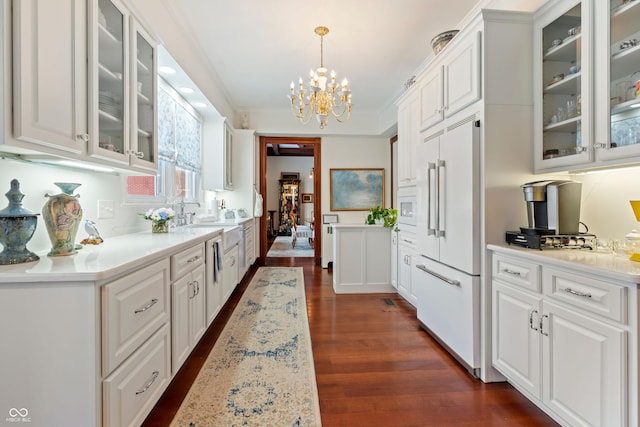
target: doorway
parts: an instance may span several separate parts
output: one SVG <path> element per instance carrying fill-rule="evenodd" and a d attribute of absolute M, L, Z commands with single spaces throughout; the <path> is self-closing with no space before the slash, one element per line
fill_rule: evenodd
<path fill-rule="evenodd" d="M 260 259 L 263 264 L 266 260 L 269 246 L 269 239 L 268 230 L 276 225 L 275 219 L 272 213 L 268 211 L 269 192 L 267 178 L 267 160 L 270 146 L 272 151 L 274 147 L 291 147 L 284 149 L 275 148 L 282 155 L 296 155 L 313 156 L 313 204 L 311 223 L 321 229 L 321 138 L 303 137 L 275 137 L 261 136 L 259 146 L 259 159 L 260 193 L 263 197 L 264 209 L 264 214 L 260 219 Z M 321 265 L 322 244 L 320 231 L 313 240 L 313 257 L 315 265 Z M 300 171 L 304 174 L 309 171 Z M 267 219 L 271 215 L 271 220 Z"/>

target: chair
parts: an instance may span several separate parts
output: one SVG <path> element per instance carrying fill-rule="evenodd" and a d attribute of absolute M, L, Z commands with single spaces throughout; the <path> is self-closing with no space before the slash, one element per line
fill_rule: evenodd
<path fill-rule="evenodd" d="M 292 231 L 292 247 L 295 248 L 296 242 L 298 237 L 307 238 L 309 239 L 310 247 L 314 237 L 314 232 L 311 226 L 301 225 L 297 225 L 296 222 L 293 222 Z"/>

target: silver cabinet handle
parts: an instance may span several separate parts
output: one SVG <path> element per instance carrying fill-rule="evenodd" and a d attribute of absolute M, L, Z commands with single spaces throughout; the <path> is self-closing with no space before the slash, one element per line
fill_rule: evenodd
<path fill-rule="evenodd" d="M 427 269 L 425 265 L 423 265 L 417 264 L 416 267 L 421 270 L 435 277 L 440 280 L 445 282 L 450 285 L 455 286 L 460 286 L 460 282 L 456 280 L 447 278 L 431 270 Z"/>
<path fill-rule="evenodd" d="M 432 222 L 431 215 L 431 202 L 432 198 L 431 189 L 431 170 L 436 171 L 436 167 L 435 163 L 428 163 L 427 176 L 427 184 L 426 184 L 428 192 L 427 199 L 427 208 L 426 206 L 427 212 L 426 211 L 427 219 L 427 235 L 435 235 L 436 229 L 431 227 Z"/>
<path fill-rule="evenodd" d="M 535 325 L 534 327 L 534 322 L 533 318 L 534 314 L 538 314 L 538 312 L 537 310 L 533 310 L 530 312 L 529 319 L 529 324 L 530 328 L 534 330 L 534 331 L 538 331 L 538 329 Z"/>
<path fill-rule="evenodd" d="M 405 242 L 413 245 L 414 243 L 413 241 L 406 239 L 401 239 Z"/>
<path fill-rule="evenodd" d="M 609 146 L 605 143 L 595 143 L 594 145 L 593 143 L 593 148 L 596 149 L 607 149 L 608 147 Z"/>
<path fill-rule="evenodd" d="M 543 330 L 543 326 L 544 318 L 549 318 L 549 316 L 548 315 L 544 315 L 540 317 L 539 324 L 539 331 L 542 335 L 547 336 L 549 335 L 548 332 L 544 332 Z"/>
<path fill-rule="evenodd" d="M 520 277 L 521 276 L 522 276 L 521 272 L 508 269 L 509 268 L 504 268 L 506 269 L 502 269 L 501 271 L 507 274 Z"/>
<path fill-rule="evenodd" d="M 77 137 L 83 141 L 85 142 L 89 142 L 89 138 L 90 139 L 88 134 L 78 134 Z"/>
<path fill-rule="evenodd" d="M 147 391 L 153 384 L 158 377 L 159 375 L 159 371 L 153 371 L 152 375 L 150 379 L 141 390 L 137 390 L 135 394 L 138 395 L 143 393 Z"/>
<path fill-rule="evenodd" d="M 445 168 L 445 160 L 438 160 L 436 171 L 436 191 L 435 193 L 437 202 L 436 203 L 436 237 L 445 237 L 445 229 L 440 227 L 440 204 L 442 189 L 444 182 L 441 182 L 440 177 L 440 170 Z"/>
<path fill-rule="evenodd" d="M 576 296 L 588 298 L 592 298 L 592 294 L 588 293 L 584 293 L 577 291 L 574 290 L 570 288 L 564 288 L 563 291 Z"/>
<path fill-rule="evenodd" d="M 149 304 L 141 308 L 135 310 L 134 313 L 134 314 L 138 314 L 146 311 L 151 308 L 151 307 L 157 303 L 158 303 L 158 299 L 155 298 L 151 300 Z"/>
<path fill-rule="evenodd" d="M 191 263 L 196 261 L 200 259 L 202 257 L 198 255 L 193 257 L 188 260 L 187 259 L 187 263 Z"/>

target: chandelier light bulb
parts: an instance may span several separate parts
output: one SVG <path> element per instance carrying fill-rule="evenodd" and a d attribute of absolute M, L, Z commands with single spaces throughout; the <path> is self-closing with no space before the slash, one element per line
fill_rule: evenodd
<path fill-rule="evenodd" d="M 348 80 L 344 78 L 341 85 L 341 89 L 337 91 L 336 73 L 333 69 L 330 74 L 331 80 L 328 85 L 327 68 L 324 67 L 323 48 L 323 38 L 330 30 L 326 27 L 316 27 L 314 31 L 321 38 L 320 65 L 315 72 L 311 69 L 309 73 L 309 90 L 304 89 L 302 78 L 299 79 L 299 88 L 297 92 L 292 81 L 290 98 L 292 114 L 305 124 L 315 115 L 321 129 L 327 126 L 330 114 L 341 124 L 349 120 L 352 106 L 351 101 L 351 93 L 348 88 Z"/>

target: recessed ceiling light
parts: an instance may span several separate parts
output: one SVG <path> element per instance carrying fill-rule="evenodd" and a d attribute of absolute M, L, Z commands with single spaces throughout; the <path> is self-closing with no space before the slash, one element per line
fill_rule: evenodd
<path fill-rule="evenodd" d="M 175 74 L 176 72 L 177 71 L 173 68 L 168 66 L 160 66 L 159 69 L 160 72 L 166 74 Z"/>
<path fill-rule="evenodd" d="M 194 93 L 194 89 L 187 87 L 182 87 L 178 90 L 183 93 L 188 94 Z"/>
<path fill-rule="evenodd" d="M 195 107 L 206 108 L 207 106 L 207 104 L 203 102 L 196 102 L 193 104 Z"/>

